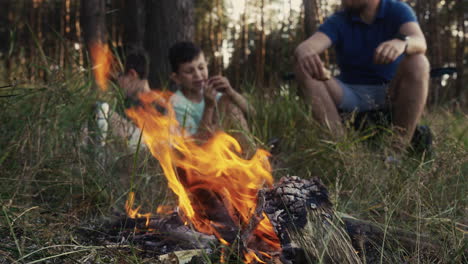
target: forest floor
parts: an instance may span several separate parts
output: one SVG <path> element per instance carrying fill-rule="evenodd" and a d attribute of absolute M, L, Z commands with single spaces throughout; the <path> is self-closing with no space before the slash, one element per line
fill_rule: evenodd
<path fill-rule="evenodd" d="M 154 263 L 133 246 L 106 246 L 90 235 L 102 230 L 105 219 L 117 212 L 124 212 L 124 204 L 130 190 L 135 191 L 143 210 L 151 211 L 161 204 L 175 204 L 175 200 L 154 158 L 145 152 L 137 158 L 121 147 L 119 139 L 109 137 L 106 149 L 84 143 L 84 127 L 92 128 L 96 98 L 117 104 L 113 90 L 106 96 L 92 92 L 92 85 L 81 75 L 71 72 L 57 75 L 46 83 L 33 85 L 21 84 L 0 90 L 0 95 L 15 95 L 0 98 L 0 201 L 2 209 L 0 213 L 0 263 Z M 270 139 L 279 138 L 279 146 L 272 151 L 273 175 L 276 180 L 287 175 L 297 175 L 304 178 L 319 177 L 328 189 L 335 210 L 379 225 L 384 229 L 390 226 L 417 233 L 428 234 L 435 240 L 440 241 L 436 260 L 425 260 L 421 251 L 408 252 L 400 248 L 383 247 L 380 263 L 422 263 L 435 261 L 441 263 L 467 263 L 468 200 L 468 114 L 460 110 L 441 107 L 429 107 L 422 122 L 430 126 L 434 133 L 433 151 L 429 153 L 404 155 L 398 164 L 390 165 L 383 160 L 391 153 L 386 136 L 368 139 L 376 130 L 370 129 L 359 133 L 350 129 L 347 137 L 337 142 L 326 139 L 330 136 L 314 123 L 306 106 L 294 93 L 284 89 L 272 98 L 265 98 L 252 87 L 245 86 L 246 94 L 258 111 L 257 117 L 249 120 L 252 130 L 249 136 L 252 147 L 269 148 L 266 144 Z"/>

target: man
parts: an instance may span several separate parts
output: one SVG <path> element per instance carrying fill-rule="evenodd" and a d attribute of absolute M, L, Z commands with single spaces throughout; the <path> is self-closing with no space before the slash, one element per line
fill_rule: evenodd
<path fill-rule="evenodd" d="M 242 131 L 249 131 L 246 119 L 246 116 L 253 113 L 253 109 L 244 97 L 233 89 L 227 78 L 219 75 L 209 77 L 208 66 L 203 53 L 201 49 L 192 42 L 180 42 L 175 44 L 170 48 L 169 57 L 172 70 L 170 77 L 173 82 L 178 86 L 178 90 L 171 96 L 170 101 L 174 109 L 180 125 L 193 137 L 203 139 L 208 137 L 216 130 L 220 128 L 225 129 L 235 126 Z M 237 139 L 244 138 L 238 134 Z"/>
<path fill-rule="evenodd" d="M 394 0 L 341 0 L 345 9 L 330 16 L 310 38 L 300 44 L 295 50 L 296 66 L 295 71 L 302 85 L 305 98 L 311 105 L 314 117 L 338 136 L 344 134 L 339 112 L 364 111 L 391 108 L 395 133 L 398 137 L 399 147 L 406 146 L 410 141 L 423 111 L 428 93 L 429 64 L 424 54 L 426 50 L 426 41 L 412 9 L 405 3 Z M 336 51 L 338 65 L 340 69 L 340 75 L 336 78 L 330 78 L 328 70 L 324 66 L 320 58 L 320 54 L 333 45 Z"/>

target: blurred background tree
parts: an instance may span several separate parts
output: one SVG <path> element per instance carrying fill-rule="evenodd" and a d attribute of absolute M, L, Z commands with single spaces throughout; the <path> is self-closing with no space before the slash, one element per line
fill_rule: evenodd
<path fill-rule="evenodd" d="M 96 37 L 108 42 L 117 54 L 121 55 L 133 47 L 144 47 L 151 56 L 150 84 L 154 89 L 166 86 L 169 69 L 167 50 L 174 42 L 182 40 L 193 40 L 200 44 L 210 61 L 210 72 L 226 74 L 238 90 L 244 84 L 254 84 L 255 88 L 270 96 L 277 94 L 284 74 L 292 71 L 292 54 L 298 43 L 313 33 L 324 18 L 340 7 L 340 1 L 314 0 L 174 0 L 170 1 L 142 0 L 101 0 L 83 1 L 61 0 L 27 0 L 21 1 L 1 0 L 0 8 L 0 62 L 4 67 L 0 79 L 12 81 L 46 81 L 48 72 L 70 65 L 87 69 L 89 62 L 85 43 Z M 455 67 L 458 73 L 452 76 L 446 75 L 433 79 L 429 101 L 431 105 L 456 104 L 466 107 L 468 94 L 465 83 L 467 79 L 466 62 L 468 58 L 466 45 L 468 17 L 467 12 L 468 0 L 406 0 L 416 12 L 428 42 L 428 56 L 433 68 L 446 67 Z M 330 68 L 335 69 L 333 54 L 325 54 L 324 58 Z"/>

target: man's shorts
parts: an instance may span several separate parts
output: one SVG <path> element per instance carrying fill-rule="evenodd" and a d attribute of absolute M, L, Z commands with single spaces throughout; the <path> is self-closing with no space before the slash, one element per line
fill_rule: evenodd
<path fill-rule="evenodd" d="M 390 84 L 374 85 L 360 85 L 348 84 L 344 83 L 337 79 L 337 81 L 343 90 L 343 95 L 341 104 L 337 107 L 341 110 L 346 112 L 350 112 L 354 111 L 363 112 L 371 110 L 379 110 L 387 108 L 387 91 Z"/>

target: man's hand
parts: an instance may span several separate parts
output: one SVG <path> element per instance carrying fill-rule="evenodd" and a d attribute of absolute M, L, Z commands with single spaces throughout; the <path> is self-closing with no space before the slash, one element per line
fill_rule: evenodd
<path fill-rule="evenodd" d="M 299 70 L 305 74 L 309 74 L 313 78 L 324 81 L 330 79 L 331 75 L 329 71 L 325 68 L 321 60 L 319 55 L 307 45 L 307 42 L 303 42 L 296 48 L 295 53 L 295 57 L 297 61 L 297 65 L 300 69 Z"/>
<path fill-rule="evenodd" d="M 404 53 L 406 45 L 406 42 L 402 40 L 397 39 L 393 39 L 382 43 L 378 46 L 375 52 L 374 57 L 374 62 L 377 64 L 388 64 L 394 62 L 398 57 Z"/>

